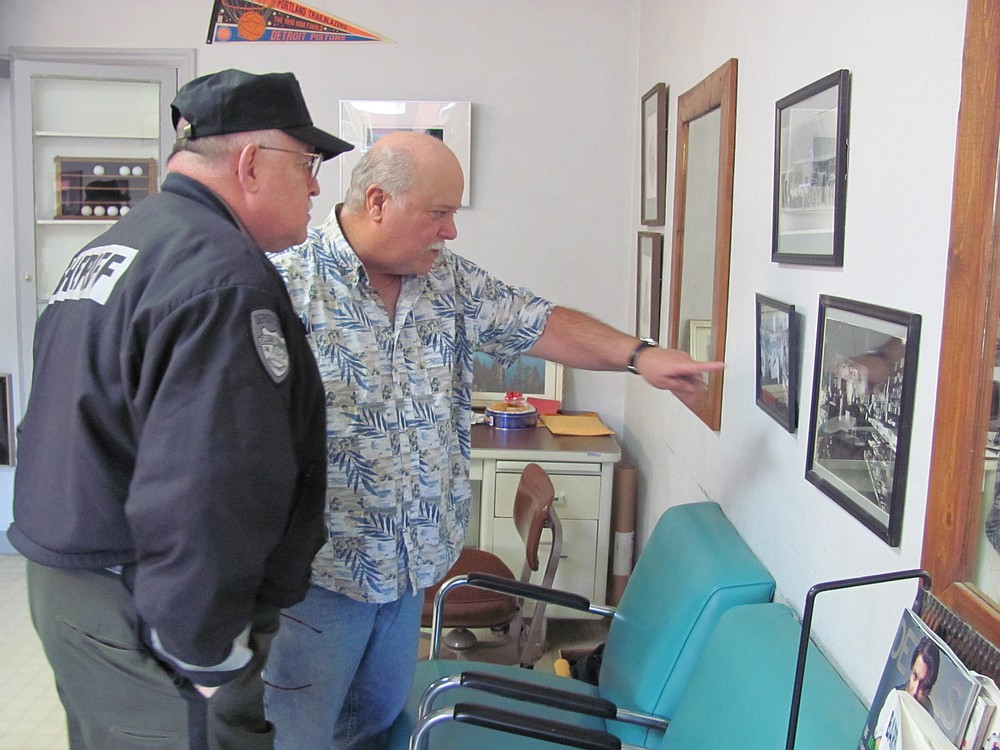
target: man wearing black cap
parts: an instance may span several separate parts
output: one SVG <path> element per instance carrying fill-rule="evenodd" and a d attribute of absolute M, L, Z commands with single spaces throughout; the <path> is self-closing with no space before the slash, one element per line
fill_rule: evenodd
<path fill-rule="evenodd" d="M 160 193 L 144 200 L 72 259 L 37 324 L 31 396 L 21 426 L 10 541 L 26 558 L 32 617 L 53 669 L 67 715 L 71 748 L 101 750 L 150 746 L 249 750 L 272 747 L 273 731 L 264 718 L 260 672 L 278 623 L 279 608 L 298 602 L 306 591 L 311 559 L 322 542 L 325 477 L 324 394 L 316 366 L 281 279 L 264 254 L 304 241 L 320 163 L 352 147 L 313 126 L 298 84 L 291 73 L 256 75 L 230 70 L 195 79 L 180 89 L 171 108 L 178 137 Z"/>

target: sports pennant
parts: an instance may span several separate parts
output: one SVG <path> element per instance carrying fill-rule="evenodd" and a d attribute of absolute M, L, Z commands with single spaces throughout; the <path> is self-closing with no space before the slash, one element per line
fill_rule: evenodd
<path fill-rule="evenodd" d="M 315 9 L 292 0 L 215 0 L 206 44 L 230 42 L 378 42 L 389 41 L 383 37 Z"/>

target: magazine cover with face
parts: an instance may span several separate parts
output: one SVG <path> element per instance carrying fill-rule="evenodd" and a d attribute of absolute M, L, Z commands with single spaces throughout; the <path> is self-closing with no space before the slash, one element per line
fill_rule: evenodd
<path fill-rule="evenodd" d="M 858 750 L 890 750 L 895 747 L 934 747 L 933 744 L 894 745 L 894 728 L 899 726 L 898 696 L 891 696 L 892 691 L 906 692 L 913 700 L 905 703 L 912 708 L 920 708 L 929 715 L 954 747 L 961 747 L 980 691 L 980 683 L 947 646 L 911 609 L 905 609 L 903 614 L 858 745 Z"/>

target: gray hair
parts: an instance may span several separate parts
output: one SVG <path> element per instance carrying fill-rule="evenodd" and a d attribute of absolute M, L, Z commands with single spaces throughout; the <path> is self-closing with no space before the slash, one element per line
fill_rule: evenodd
<path fill-rule="evenodd" d="M 251 131 L 209 136 L 193 139 L 183 137 L 187 121 L 180 117 L 176 130 L 177 138 L 172 148 L 170 157 L 181 152 L 190 152 L 203 157 L 210 162 L 240 151 L 248 145 L 263 140 L 267 140 L 268 136 L 279 133 L 277 130 Z"/>
<path fill-rule="evenodd" d="M 363 209 L 366 201 L 366 191 L 373 185 L 377 185 L 399 203 L 404 202 L 406 193 L 412 188 L 417 176 L 416 160 L 414 150 L 406 144 L 401 145 L 381 143 L 369 149 L 361 158 L 352 171 L 350 184 L 344 196 L 344 203 L 347 210 L 357 211 Z"/>

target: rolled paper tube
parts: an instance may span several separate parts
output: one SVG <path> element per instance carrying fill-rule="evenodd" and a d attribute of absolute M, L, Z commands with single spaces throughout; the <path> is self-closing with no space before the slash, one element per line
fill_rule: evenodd
<path fill-rule="evenodd" d="M 637 467 L 628 465 L 615 466 L 612 489 L 612 542 L 607 603 L 611 605 L 617 605 L 624 591 L 634 563 L 635 529 L 636 519 L 638 476 Z"/>

